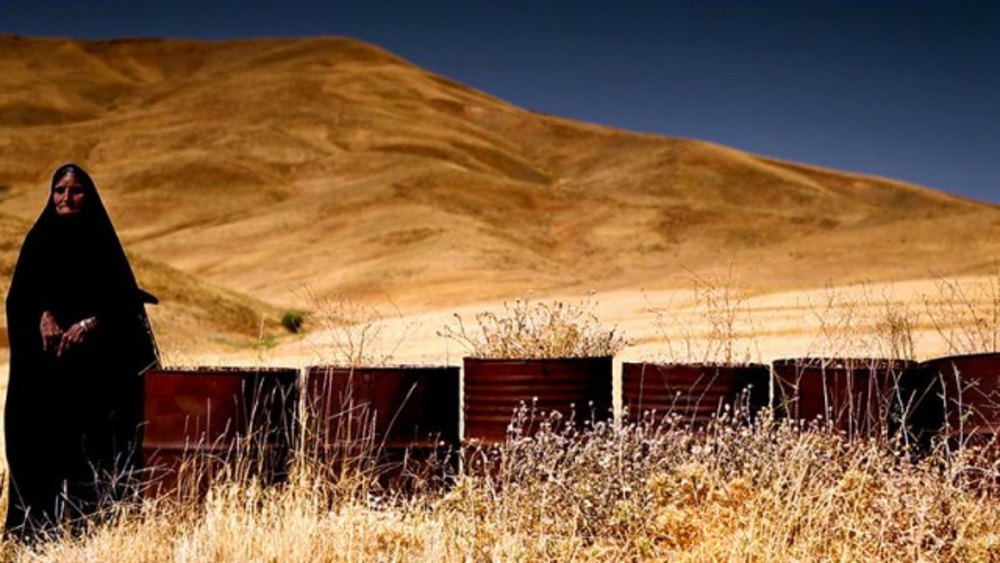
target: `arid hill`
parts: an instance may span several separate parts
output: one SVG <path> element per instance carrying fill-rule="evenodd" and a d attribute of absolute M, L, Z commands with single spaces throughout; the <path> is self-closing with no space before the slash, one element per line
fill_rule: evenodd
<path fill-rule="evenodd" d="M 891 180 L 824 169 L 762 157 L 700 141 L 638 134 L 530 112 L 419 68 L 374 46 L 344 38 L 202 42 L 174 40 L 81 41 L 0 36 L 0 227 L 5 232 L 1 270 L 6 281 L 20 237 L 43 205 L 48 174 L 61 162 L 75 159 L 90 169 L 144 282 L 166 297 L 155 319 L 178 334 L 193 325 L 252 335 L 253 318 L 306 302 L 306 295 L 390 296 L 405 307 L 441 307 L 524 292 L 671 286 L 683 272 L 733 268 L 759 288 L 811 287 L 827 282 L 920 278 L 935 274 L 974 274 L 987 270 L 1000 253 L 1000 208 Z"/>

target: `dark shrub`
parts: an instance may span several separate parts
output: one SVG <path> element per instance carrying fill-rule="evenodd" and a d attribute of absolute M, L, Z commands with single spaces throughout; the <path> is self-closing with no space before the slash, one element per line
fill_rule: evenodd
<path fill-rule="evenodd" d="M 298 333 L 302 328 L 307 316 L 306 312 L 298 310 L 288 310 L 283 315 L 281 319 L 281 323 L 290 333 Z"/>

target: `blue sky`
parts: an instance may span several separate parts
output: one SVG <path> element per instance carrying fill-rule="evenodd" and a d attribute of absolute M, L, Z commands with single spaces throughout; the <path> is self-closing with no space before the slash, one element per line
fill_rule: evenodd
<path fill-rule="evenodd" d="M 180 37 L 214 39 L 267 36 L 345 35 L 375 43 L 421 66 L 530 109 L 640 131 L 703 139 L 766 155 L 900 179 L 1000 204 L 1000 2 L 983 0 L 839 1 L 588 1 L 350 2 L 309 0 L 247 1 L 228 4 L 186 0 L 140 2 L 119 0 L 81 2 L 0 0 L 0 33 L 87 38 L 127 37 Z"/>

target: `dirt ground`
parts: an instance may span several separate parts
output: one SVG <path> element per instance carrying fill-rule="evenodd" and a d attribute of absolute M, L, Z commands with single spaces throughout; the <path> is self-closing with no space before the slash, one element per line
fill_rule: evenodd
<path fill-rule="evenodd" d="M 593 311 L 604 326 L 623 332 L 633 343 L 617 356 L 622 361 L 648 360 L 673 361 L 725 361 L 714 348 L 725 348 L 719 340 L 732 341 L 731 361 L 767 363 L 775 359 L 802 356 L 893 356 L 889 319 L 908 321 L 915 357 L 923 359 L 952 353 L 944 333 L 959 330 L 956 310 L 967 303 L 945 303 L 939 280 L 927 279 L 888 284 L 864 284 L 741 296 L 731 294 L 729 304 L 708 305 L 706 296 L 693 290 L 649 291 L 639 288 L 596 293 L 529 296 L 534 300 L 578 303 L 585 298 L 594 303 Z M 399 312 L 389 301 L 372 305 L 382 320 L 372 323 L 370 350 L 378 357 L 391 356 L 388 363 L 411 364 L 459 364 L 468 351 L 458 342 L 439 335 L 446 325 L 457 326 L 455 316 L 460 316 L 470 332 L 474 332 L 476 313 L 487 311 L 502 313 L 504 301 L 485 301 L 454 308 Z M 169 350 L 165 361 L 175 363 L 305 366 L 311 364 L 336 362 L 349 332 L 359 330 L 357 326 L 310 330 L 275 346 L 251 352 L 227 353 Z M 986 277 L 966 277 L 956 281 L 969 290 L 967 298 L 975 301 L 983 312 L 991 305 L 982 294 L 975 294 L 976 288 L 986 289 L 992 280 Z"/>

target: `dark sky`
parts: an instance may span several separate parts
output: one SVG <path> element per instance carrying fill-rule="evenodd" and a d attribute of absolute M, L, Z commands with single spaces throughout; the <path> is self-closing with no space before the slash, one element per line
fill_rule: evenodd
<path fill-rule="evenodd" d="M 344 35 L 375 43 L 422 66 L 529 109 L 640 131 L 703 139 L 771 156 L 897 178 L 1000 204 L 1000 0 L 746 1 L 469 1 L 463 2 L 282 0 L 269 2 L 257 0 L 217 4 L 204 0 L 141 1 L 131 0 L 0 0 L 0 32 L 39 36 L 232 38 L 262 36 Z"/>

